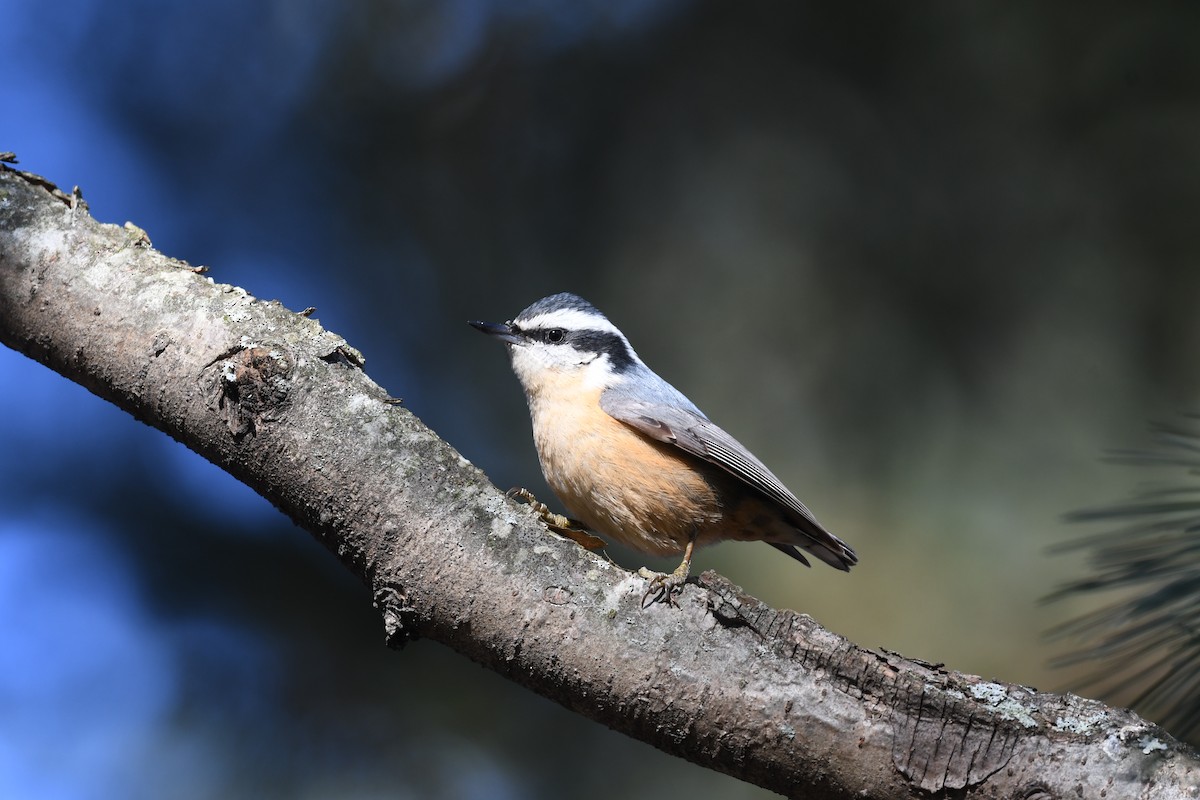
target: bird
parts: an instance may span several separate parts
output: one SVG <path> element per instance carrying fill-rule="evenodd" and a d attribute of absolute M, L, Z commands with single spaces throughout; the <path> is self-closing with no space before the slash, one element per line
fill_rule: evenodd
<path fill-rule="evenodd" d="M 810 510 L 749 450 L 710 420 L 691 400 L 648 367 L 638 356 L 623 333 L 597 308 L 576 294 L 564 291 L 538 300 L 504 323 L 469 321 L 469 325 L 504 344 L 528 403 L 537 453 L 546 482 L 575 520 L 552 514 L 526 490 L 513 491 L 531 502 L 555 528 L 577 521 L 585 528 L 648 555 L 683 557 L 672 574 L 638 570 L 651 584 L 645 596 L 671 604 L 689 576 L 694 548 L 725 540 L 763 541 L 810 567 L 804 551 L 838 570 L 847 571 L 859 560 L 854 550 L 820 524 Z"/>

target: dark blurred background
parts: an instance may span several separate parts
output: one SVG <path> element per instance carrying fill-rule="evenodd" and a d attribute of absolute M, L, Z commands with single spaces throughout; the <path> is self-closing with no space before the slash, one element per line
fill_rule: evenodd
<path fill-rule="evenodd" d="M 211 277 L 315 315 L 365 353 L 368 373 L 503 487 L 526 485 L 545 498 L 522 396 L 501 350 L 464 325 L 468 318 L 504 320 L 541 295 L 571 289 L 592 300 L 625 331 L 643 358 L 758 454 L 862 557 L 854 573 L 804 569 L 765 546 L 732 543 L 697 557 L 770 603 L 802 610 L 856 642 L 1043 689 L 1069 689 L 1088 665 L 1053 670 L 1045 630 L 1103 600 L 1077 596 L 1047 607 L 1037 599 L 1085 570 L 1081 554 L 1049 556 L 1046 548 L 1083 532 L 1061 515 L 1122 497 L 1145 476 L 1100 462 L 1104 448 L 1141 443 L 1147 422 L 1196 408 L 1200 379 L 1200 48 L 1200 7 L 1009 3 L 730 3 L 681 0 L 166 2 L 8 3 L 1 52 L 0 150 L 16 150 L 22 167 L 82 191 L 97 219 L 141 225 L 164 253 L 212 268 Z M 49 798 L 368 797 L 459 798 L 762 797 L 764 792 L 682 762 L 580 719 L 428 641 L 390 652 L 367 593 L 317 544 L 251 492 L 185 449 L 20 355 L 0 353 L 0 796 Z M 646 559 L 614 550 L 632 568 Z"/>

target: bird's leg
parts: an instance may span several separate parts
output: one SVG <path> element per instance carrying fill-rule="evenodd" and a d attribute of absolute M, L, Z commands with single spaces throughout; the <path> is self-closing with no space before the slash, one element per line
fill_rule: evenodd
<path fill-rule="evenodd" d="M 586 549 L 594 550 L 606 547 L 606 542 L 590 534 L 582 522 L 551 511 L 546 505 L 537 500 L 535 496 L 528 490 L 521 487 L 515 487 L 506 492 L 506 497 L 526 502 L 539 516 L 546 525 L 556 532 L 572 540 Z"/>
<path fill-rule="evenodd" d="M 638 574 L 651 582 L 641 604 L 644 609 L 647 605 L 647 599 L 650 599 L 650 604 L 657 602 L 665 602 L 669 605 L 676 605 L 674 596 L 678 594 L 690 574 L 690 566 L 696 539 L 696 532 L 694 531 L 689 537 L 681 564 L 671 574 L 657 573 L 643 567 L 639 569 Z"/>

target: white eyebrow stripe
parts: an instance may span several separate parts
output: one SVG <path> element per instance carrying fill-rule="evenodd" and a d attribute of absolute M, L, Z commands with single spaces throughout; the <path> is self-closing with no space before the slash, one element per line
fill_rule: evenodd
<path fill-rule="evenodd" d="M 560 327 L 570 330 L 592 330 L 619 335 L 624 340 L 624 335 L 608 320 L 602 316 L 575 309 L 559 309 L 537 315 L 529 319 L 519 319 L 515 321 L 521 328 L 528 329 Z"/>

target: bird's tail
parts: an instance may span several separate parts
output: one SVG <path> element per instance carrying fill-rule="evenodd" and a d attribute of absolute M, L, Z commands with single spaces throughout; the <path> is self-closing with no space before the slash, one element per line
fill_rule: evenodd
<path fill-rule="evenodd" d="M 850 546 L 818 525 L 814 525 L 812 530 L 797 530 L 793 542 L 786 543 L 776 542 L 768 543 L 809 567 L 809 562 L 800 551 L 801 548 L 830 566 L 846 572 L 859 561 L 857 555 Z"/>

